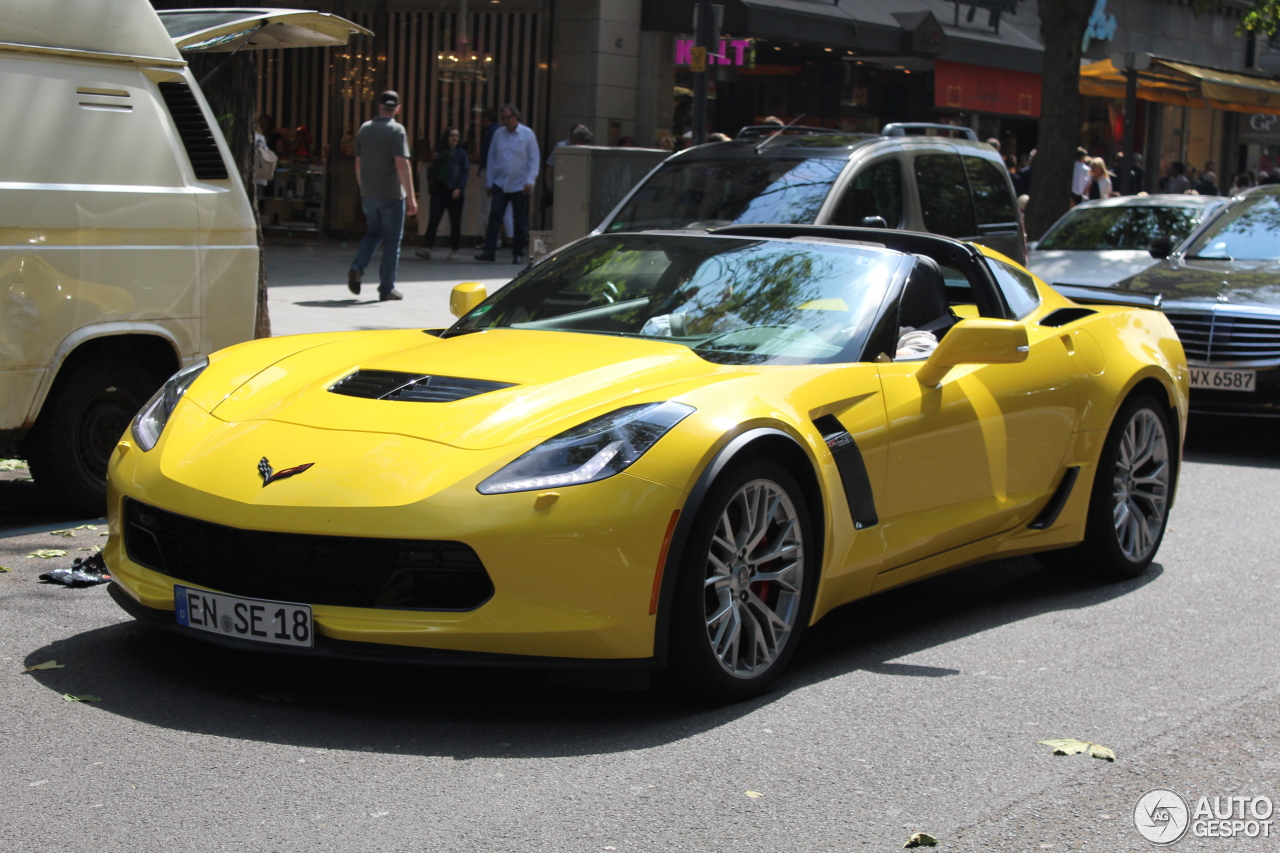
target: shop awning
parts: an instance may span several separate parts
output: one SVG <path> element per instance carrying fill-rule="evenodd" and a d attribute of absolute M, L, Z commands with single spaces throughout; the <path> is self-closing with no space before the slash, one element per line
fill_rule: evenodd
<path fill-rule="evenodd" d="M 1231 111 L 1280 115 L 1280 81 L 1269 77 L 1217 69 L 1154 56 L 1149 56 L 1148 68 L 1138 71 L 1137 98 L 1144 100 L 1198 108 L 1208 107 Z M 1083 95 L 1121 99 L 1125 99 L 1126 79 L 1123 71 L 1109 59 L 1082 66 L 1080 73 L 1080 90 Z"/>

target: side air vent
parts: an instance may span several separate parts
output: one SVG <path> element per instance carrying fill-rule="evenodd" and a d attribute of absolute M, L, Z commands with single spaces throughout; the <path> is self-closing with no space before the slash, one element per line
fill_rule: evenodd
<path fill-rule="evenodd" d="M 173 119 L 197 179 L 202 180 L 225 180 L 229 177 L 222 155 L 194 94 L 186 82 L 162 82 L 157 85 Z"/>
<path fill-rule="evenodd" d="M 1050 313 L 1040 320 L 1039 325 L 1047 327 L 1060 327 L 1088 316 L 1096 314 L 1096 310 L 1085 308 L 1074 307 L 1059 309 Z"/>
<path fill-rule="evenodd" d="M 435 403 L 451 402 L 512 386 L 511 383 L 390 371 L 360 370 L 343 378 L 328 389 L 334 393 L 360 398 Z"/>

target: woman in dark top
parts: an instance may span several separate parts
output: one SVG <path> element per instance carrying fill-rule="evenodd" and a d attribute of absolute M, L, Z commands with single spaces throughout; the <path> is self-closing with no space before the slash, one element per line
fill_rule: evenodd
<path fill-rule="evenodd" d="M 445 212 L 449 213 L 451 250 L 448 260 L 455 260 L 460 247 L 464 193 L 469 175 L 469 160 L 465 150 L 460 144 L 460 131 L 456 128 L 447 128 L 443 133 L 429 172 L 428 183 L 430 198 L 429 222 L 424 239 L 424 248 L 417 251 L 416 255 L 429 261 L 432 257 L 432 249 L 439 224 Z"/>

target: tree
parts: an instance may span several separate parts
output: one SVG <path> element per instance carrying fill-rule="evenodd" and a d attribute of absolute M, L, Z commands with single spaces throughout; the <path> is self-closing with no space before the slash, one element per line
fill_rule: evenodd
<path fill-rule="evenodd" d="M 1094 4 L 1089 0 L 1040 0 L 1039 7 L 1044 43 L 1040 129 L 1029 193 L 1030 197 L 1026 217 L 1026 228 L 1029 239 L 1037 239 L 1069 208 L 1072 172 L 1081 124 L 1081 96 L 1079 90 L 1079 73 L 1084 32 Z"/>
<path fill-rule="evenodd" d="M 228 59 L 228 53 L 194 53 L 185 55 L 195 80 L 200 81 L 216 69 L 216 73 L 200 86 L 220 128 L 228 143 L 232 157 L 249 197 L 254 214 L 259 252 L 255 338 L 269 337 L 271 333 L 267 297 L 267 285 L 263 247 L 263 234 L 258 213 L 257 188 L 252 179 L 253 155 L 253 136 L 256 120 L 256 90 L 258 73 L 256 52 L 241 51 Z M 157 10 L 202 7 L 208 5 L 198 0 L 151 0 Z"/>

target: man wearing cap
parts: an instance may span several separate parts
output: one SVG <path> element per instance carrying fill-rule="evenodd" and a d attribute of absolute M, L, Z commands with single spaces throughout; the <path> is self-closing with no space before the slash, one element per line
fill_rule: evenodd
<path fill-rule="evenodd" d="M 355 141 L 355 171 L 362 198 L 362 209 L 367 222 L 367 230 L 349 270 L 348 286 L 353 294 L 360 294 L 362 276 L 378 245 L 383 244 L 379 272 L 379 301 L 399 300 L 404 297 L 394 287 L 405 217 L 416 215 L 417 209 L 409 161 L 410 155 L 405 128 L 394 119 L 400 110 L 400 99 L 396 91 L 386 91 L 379 96 L 379 115 L 361 126 Z"/>
<path fill-rule="evenodd" d="M 529 196 L 533 191 L 539 171 L 539 151 L 534 131 L 520 122 L 520 110 L 509 104 L 501 108 L 498 116 L 503 128 L 494 132 L 485 162 L 487 191 L 492 201 L 483 249 L 475 258 L 482 261 L 494 261 L 503 214 L 509 203 L 512 207 L 514 223 L 512 245 L 514 263 L 522 263 L 528 238 Z"/>

